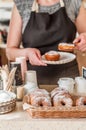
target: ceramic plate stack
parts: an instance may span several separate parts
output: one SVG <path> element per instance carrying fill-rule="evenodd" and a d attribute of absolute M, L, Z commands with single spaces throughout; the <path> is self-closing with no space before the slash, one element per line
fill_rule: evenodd
<path fill-rule="evenodd" d="M 0 92 L 0 114 L 4 114 L 10 112 L 15 109 L 16 103 L 16 95 L 14 93 L 2 90 Z"/>

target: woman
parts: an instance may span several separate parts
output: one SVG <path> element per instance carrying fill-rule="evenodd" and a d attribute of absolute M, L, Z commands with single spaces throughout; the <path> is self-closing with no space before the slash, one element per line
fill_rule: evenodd
<path fill-rule="evenodd" d="M 39 84 L 56 84 L 59 77 L 70 77 L 75 78 L 73 77 L 78 76 L 78 70 L 76 61 L 72 61 L 72 62 L 60 65 L 46 65 L 46 64 L 42 62 L 41 57 L 44 53 L 50 50 L 57 50 L 57 47 L 59 43 L 64 42 L 70 43 L 71 42 L 75 39 L 74 43 L 79 42 L 80 43 L 76 46 L 79 50 L 84 51 L 86 50 L 86 23 L 85 25 L 86 17 L 86 10 L 82 4 L 82 0 L 23 0 L 15 0 L 15 5 L 12 13 L 12 17 L 10 25 L 10 29 L 8 37 L 6 53 L 9 60 L 11 61 L 15 60 L 16 57 L 21 56 L 25 56 L 27 59 L 28 69 L 32 69 L 37 71 L 38 81 Z M 75 40 L 76 32 L 77 30 L 80 34 L 80 36 L 76 39 Z M 19 47 L 21 42 L 22 41 L 24 48 L 20 49 Z"/>

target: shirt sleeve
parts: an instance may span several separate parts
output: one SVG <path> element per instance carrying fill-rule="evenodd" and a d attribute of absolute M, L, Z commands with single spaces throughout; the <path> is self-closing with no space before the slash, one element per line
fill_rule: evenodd
<path fill-rule="evenodd" d="M 33 4 L 33 0 L 14 0 L 14 2 L 18 10 L 20 15 L 23 22 L 22 33 L 23 33 L 28 21 L 30 17 L 32 5 Z"/>
<path fill-rule="evenodd" d="M 75 13 L 75 17 L 76 19 L 79 13 L 80 8 L 82 3 L 82 0 L 72 0 L 71 4 L 73 9 Z"/>
<path fill-rule="evenodd" d="M 74 22 L 77 17 L 79 13 L 79 9 L 80 9 L 82 2 L 82 0 L 64 0 L 65 2 L 67 13 L 70 19 Z"/>
<path fill-rule="evenodd" d="M 22 18 L 22 20 L 25 16 L 26 18 L 29 13 L 30 13 L 32 4 L 32 0 L 14 0 L 14 2 L 18 10 L 20 15 Z"/>

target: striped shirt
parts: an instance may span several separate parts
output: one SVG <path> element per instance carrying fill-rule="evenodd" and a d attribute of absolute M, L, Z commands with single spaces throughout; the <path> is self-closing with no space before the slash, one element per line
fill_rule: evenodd
<path fill-rule="evenodd" d="M 35 0 L 14 0 L 15 3 L 22 19 L 23 23 L 22 33 L 23 31 L 24 33 L 25 26 L 26 28 L 27 23 L 30 18 L 31 11 L 33 2 Z M 82 0 L 63 0 L 65 5 L 66 11 L 69 18 L 74 22 L 78 15 Z M 59 2 L 55 4 L 50 6 L 43 6 L 39 5 L 39 12 L 49 12 L 47 13 L 51 14 L 55 12 L 59 9 L 61 8 L 59 7 L 61 7 Z"/>

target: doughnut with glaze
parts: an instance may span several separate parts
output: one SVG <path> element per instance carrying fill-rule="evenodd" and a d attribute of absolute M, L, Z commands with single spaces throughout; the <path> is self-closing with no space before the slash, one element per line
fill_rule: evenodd
<path fill-rule="evenodd" d="M 74 45 L 74 44 L 62 43 L 61 42 L 58 46 L 58 50 L 63 51 L 73 52 L 75 46 Z"/>

